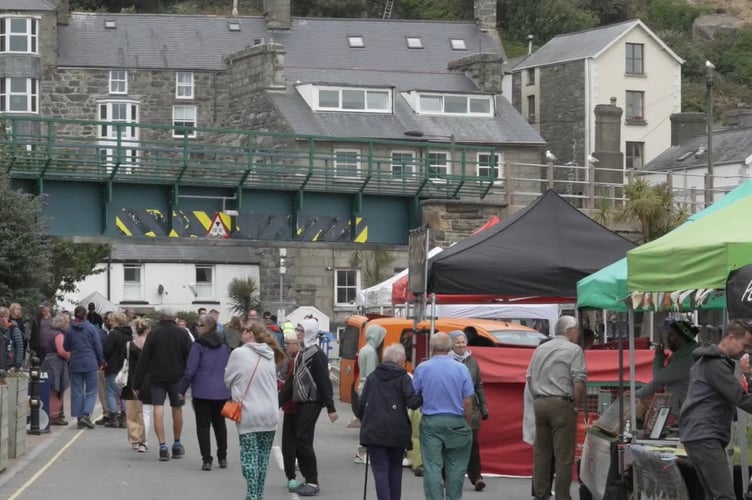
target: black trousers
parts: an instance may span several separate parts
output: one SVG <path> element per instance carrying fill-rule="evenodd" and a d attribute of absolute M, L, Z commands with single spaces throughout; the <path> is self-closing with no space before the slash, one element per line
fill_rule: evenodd
<path fill-rule="evenodd" d="M 475 428 L 472 432 L 472 441 L 470 457 L 467 469 L 467 475 L 471 483 L 474 484 L 482 478 L 481 473 L 481 463 L 478 439 L 479 430 Z"/>
<path fill-rule="evenodd" d="M 296 431 L 296 452 L 301 473 L 307 483 L 318 485 L 317 466 L 317 462 L 313 444 L 316 423 L 322 410 L 322 404 L 315 402 L 309 403 L 297 403 Z"/>
<path fill-rule="evenodd" d="M 213 459 L 211 452 L 210 428 L 213 427 L 217 446 L 217 459 L 226 459 L 227 455 L 227 431 L 225 419 L 221 414 L 221 410 L 226 400 L 213 400 L 197 398 L 194 397 L 192 401 L 195 415 L 197 435 L 202 461 L 211 463 Z"/>
<path fill-rule="evenodd" d="M 292 414 L 284 413 L 282 429 L 281 448 L 283 459 L 284 470 L 288 480 L 295 479 L 296 475 L 295 466 L 295 462 L 297 455 L 297 443 L 296 436 L 297 414 Z"/>

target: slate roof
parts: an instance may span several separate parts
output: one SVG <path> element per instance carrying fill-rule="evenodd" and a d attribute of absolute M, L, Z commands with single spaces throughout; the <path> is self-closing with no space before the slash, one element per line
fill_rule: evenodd
<path fill-rule="evenodd" d="M 671 147 L 645 165 L 645 170 L 652 171 L 665 171 L 682 169 L 707 168 L 707 135 L 701 135 L 687 141 L 685 144 Z M 734 164 L 744 164 L 748 157 L 752 162 L 752 128 L 739 128 L 713 131 L 713 165 Z M 702 154 L 696 154 L 698 150 L 702 150 Z"/>
<path fill-rule="evenodd" d="M 56 10 L 56 3 L 52 0 L 0 0 L 0 10 L 36 11 L 52 11 Z"/>
<path fill-rule="evenodd" d="M 476 117 L 433 115 L 417 115 L 400 95 L 396 96 L 394 102 L 395 113 L 391 114 L 326 112 L 311 112 L 308 106 L 294 89 L 285 93 L 270 93 L 271 97 L 279 110 L 285 117 L 295 133 L 306 135 L 322 135 L 344 137 L 365 137 L 377 139 L 410 140 L 403 132 L 417 130 L 423 132 L 424 137 L 454 135 L 456 144 L 499 144 L 542 145 L 546 143 L 540 136 L 503 96 L 496 96 L 496 117 Z M 441 138 L 445 142 L 449 141 L 445 138 Z"/>
<path fill-rule="evenodd" d="M 618 40 L 636 27 L 640 27 L 644 30 L 671 55 L 681 63 L 684 61 L 667 46 L 639 19 L 635 19 L 598 28 L 559 35 L 553 38 L 523 62 L 515 67 L 515 71 L 531 68 L 596 57 Z"/>
<path fill-rule="evenodd" d="M 219 70 L 224 69 L 223 56 L 253 45 L 256 38 L 281 43 L 286 49 L 285 63 L 287 67 L 403 71 L 421 72 L 447 72 L 447 61 L 482 51 L 504 55 L 500 42 L 482 32 L 471 22 L 406 21 L 373 19 L 293 19 L 290 31 L 268 31 L 262 17 L 231 17 L 133 14 L 73 13 L 69 26 L 59 26 L 59 65 L 65 67 L 91 67 L 158 68 Z M 363 36 L 366 48 L 349 48 L 347 35 Z M 407 49 L 406 36 L 421 37 L 424 49 Z M 452 51 L 449 42 L 450 38 L 464 38 L 467 51 Z M 241 26 L 241 31 L 228 31 L 229 20 L 238 20 Z M 115 20 L 116 29 L 105 29 L 105 20 Z"/>
<path fill-rule="evenodd" d="M 220 242 L 207 242 L 203 241 L 199 244 L 188 244 L 184 241 L 173 244 L 125 243 L 118 242 L 112 245 L 112 262 L 164 263 L 194 263 L 217 264 L 239 264 L 256 265 L 260 263 L 260 259 L 255 249 L 245 246 L 227 245 Z"/>

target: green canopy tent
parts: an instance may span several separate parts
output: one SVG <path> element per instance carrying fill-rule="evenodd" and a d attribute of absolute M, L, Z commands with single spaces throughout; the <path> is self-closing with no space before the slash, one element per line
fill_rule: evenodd
<path fill-rule="evenodd" d="M 627 304 L 625 300 L 629 294 L 627 283 L 628 270 L 626 257 L 580 280 L 577 284 L 577 306 L 581 308 L 590 308 L 605 309 L 617 312 L 627 312 Z M 695 221 L 699 220 L 748 196 L 752 195 L 752 181 L 746 181 L 709 207 L 689 217 L 687 221 L 674 231 L 685 228 Z M 706 309 L 722 309 L 725 304 L 723 297 L 710 299 L 702 308 Z"/>
<path fill-rule="evenodd" d="M 627 286 L 629 291 L 650 292 L 662 292 L 695 289 L 723 289 L 730 272 L 752 262 L 752 196 L 747 196 L 689 224 L 685 225 L 658 239 L 627 252 Z"/>

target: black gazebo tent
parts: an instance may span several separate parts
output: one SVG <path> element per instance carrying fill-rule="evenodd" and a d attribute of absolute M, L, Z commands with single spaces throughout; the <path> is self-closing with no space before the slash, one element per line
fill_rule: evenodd
<path fill-rule="evenodd" d="M 499 223 L 452 246 L 429 260 L 428 279 L 428 292 L 440 294 L 493 295 L 501 297 L 538 297 L 553 301 L 570 301 L 575 298 L 577 281 L 622 258 L 635 244 L 602 226 L 577 209 L 552 190 L 548 190 L 528 206 Z"/>

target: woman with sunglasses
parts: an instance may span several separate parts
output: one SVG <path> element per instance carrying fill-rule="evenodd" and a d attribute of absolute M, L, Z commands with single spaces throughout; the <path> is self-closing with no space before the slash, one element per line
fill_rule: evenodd
<path fill-rule="evenodd" d="M 212 315 L 206 314 L 199 318 L 198 331 L 199 335 L 193 344 L 186 365 L 186 370 L 180 389 L 181 399 L 187 390 L 191 386 L 193 407 L 195 412 L 197 436 L 202 459 L 202 471 L 211 471 L 213 459 L 211 453 L 210 428 L 213 428 L 217 446 L 217 460 L 220 468 L 227 468 L 227 432 L 225 420 L 221 413 L 222 407 L 230 395 L 224 383 L 224 372 L 228 362 L 230 351 L 218 334 L 216 320 Z"/>

